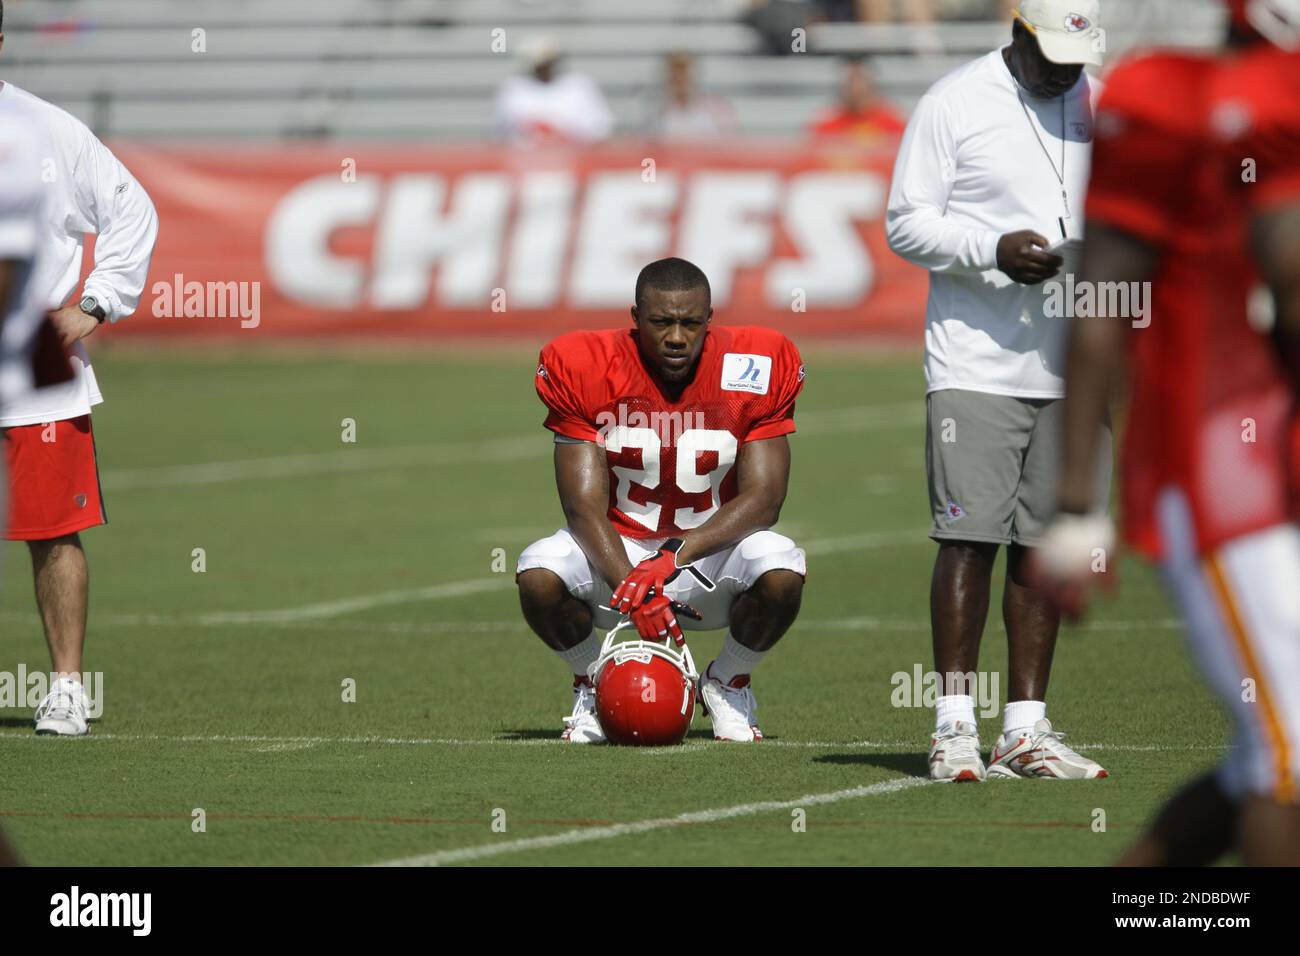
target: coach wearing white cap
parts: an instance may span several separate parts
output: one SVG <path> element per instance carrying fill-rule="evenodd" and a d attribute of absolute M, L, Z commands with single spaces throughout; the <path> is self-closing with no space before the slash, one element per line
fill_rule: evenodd
<path fill-rule="evenodd" d="M 931 776 L 939 780 L 978 781 L 988 776 L 1105 777 L 1102 767 L 1065 746 L 1046 718 L 1045 696 L 1060 618 L 1044 593 L 1030 586 L 1027 561 L 1052 512 L 1067 320 L 1050 314 L 1043 284 L 1058 274 L 1065 260 L 1048 248 L 1079 237 L 1092 138 L 1092 106 L 1100 90 L 1083 67 L 1101 65 L 1104 46 L 1097 0 L 1024 0 L 1014 14 L 1011 43 L 942 77 L 922 98 L 909 122 L 896 162 L 887 215 L 887 237 L 894 252 L 931 272 L 926 321 L 927 461 L 934 539 L 940 544 L 930 590 L 935 669 L 945 677 L 930 754 Z M 985 769 L 980 753 L 971 685 L 957 675 L 974 675 L 990 597 L 991 576 L 999 545 L 1007 546 L 1007 570 L 1002 611 L 1009 642 L 1009 684 L 1003 726 Z"/>

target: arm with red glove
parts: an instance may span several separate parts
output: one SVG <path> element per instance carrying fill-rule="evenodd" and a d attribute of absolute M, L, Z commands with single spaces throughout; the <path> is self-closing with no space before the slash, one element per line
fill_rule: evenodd
<path fill-rule="evenodd" d="M 692 565 L 682 565 L 677 562 L 677 556 L 685 542 L 680 538 L 670 538 L 663 543 L 655 553 L 641 561 L 621 582 L 612 595 L 610 606 L 621 613 L 630 613 L 654 596 L 663 594 L 665 585 L 672 582 L 684 571 L 690 573 L 708 591 L 713 590 L 714 585 L 705 575 Z"/>
<path fill-rule="evenodd" d="M 665 594 L 665 586 L 674 580 L 684 571 L 692 574 L 707 591 L 713 590 L 714 584 L 696 567 L 677 565 L 676 556 L 685 543 L 679 537 L 666 540 L 655 553 L 639 562 L 622 581 L 611 598 L 610 607 L 628 615 L 642 637 L 648 640 L 664 640 L 670 636 L 678 646 L 684 644 L 684 636 L 676 618 L 677 614 L 697 620 L 702 616 L 695 609 L 683 603 L 670 600 Z"/>
<path fill-rule="evenodd" d="M 1114 528 L 1106 514 L 1097 511 L 1096 501 L 1107 490 L 1095 487 L 1102 440 L 1099 425 L 1105 419 L 1110 398 L 1117 390 L 1125 363 L 1127 331 L 1133 323 L 1130 316 L 1105 314 L 1099 303 L 1098 314 L 1081 314 L 1072 320 L 1065 376 L 1061 472 L 1057 492 L 1058 512 L 1033 555 L 1032 573 L 1038 586 L 1045 587 L 1066 618 L 1077 619 L 1085 613 L 1090 592 L 1095 586 L 1114 587 L 1113 567 L 1107 563 L 1115 544 Z M 1102 224 L 1090 225 L 1081 281 L 1094 283 L 1119 281 L 1133 283 L 1145 281 L 1155 272 L 1156 253 L 1149 245 L 1124 232 Z"/>
<path fill-rule="evenodd" d="M 658 631 L 665 630 L 680 643 L 680 630 L 673 614 L 674 604 L 653 601 L 655 596 L 664 597 L 664 587 L 683 571 L 693 575 L 707 591 L 714 586 L 693 564 L 696 560 L 734 546 L 754 532 L 770 528 L 778 519 L 788 484 L 790 453 L 787 437 L 781 436 L 744 443 L 737 454 L 737 495 L 723 505 L 707 520 L 682 538 L 669 539 L 652 555 L 638 564 L 623 579 L 612 595 L 610 605 L 613 609 L 629 614 L 645 639 L 663 639 Z M 685 616 L 698 620 L 699 614 L 681 604 L 675 604 Z M 654 609 L 638 616 L 641 607 L 652 602 Z"/>
<path fill-rule="evenodd" d="M 562 442 L 555 445 L 555 473 L 561 503 L 570 529 L 589 561 L 605 580 L 627 580 L 638 570 L 628 561 L 623 542 L 607 515 L 609 495 L 608 474 L 604 450 L 596 442 Z M 652 594 L 653 574 L 634 607 L 625 605 L 621 612 L 629 614 L 644 639 L 661 640 L 671 636 L 679 645 L 685 641 L 675 615 L 700 619 L 697 611 L 682 604 L 668 600 L 662 593 L 665 581 L 660 581 Z"/>

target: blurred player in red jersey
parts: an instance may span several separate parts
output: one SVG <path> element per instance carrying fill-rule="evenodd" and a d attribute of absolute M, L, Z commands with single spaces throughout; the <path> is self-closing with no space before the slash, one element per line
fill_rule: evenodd
<path fill-rule="evenodd" d="M 841 78 L 840 99 L 836 105 L 815 118 L 811 127 L 812 136 L 819 138 L 844 137 L 857 141 L 860 145 L 872 145 L 902 136 L 907 122 L 892 105 L 877 92 L 873 68 L 862 58 L 852 58 L 845 61 Z"/>
<path fill-rule="evenodd" d="M 1198 664 L 1234 716 L 1236 745 L 1218 770 L 1194 782 L 1172 800 L 1122 862 L 1139 866 L 1208 863 L 1235 846 L 1250 865 L 1300 865 L 1300 534 L 1295 507 L 1300 461 L 1294 455 L 1300 314 L 1300 0 L 1233 0 L 1230 40 L 1221 54 L 1154 51 L 1113 71 L 1098 109 L 1082 286 L 1101 290 L 1101 283 L 1152 283 L 1149 318 L 1139 323 L 1102 304 L 1074 323 L 1067 374 L 1065 454 L 1057 517 L 1042 550 L 1043 569 L 1069 612 L 1080 613 L 1096 555 L 1110 549 L 1112 533 L 1103 519 L 1086 516 L 1098 447 L 1095 428 L 1126 354 L 1130 368 L 1130 411 L 1121 472 L 1126 539 L 1158 564 L 1183 617 Z M 1254 320 L 1261 279 L 1267 280 L 1278 313 L 1271 337 Z"/>
<path fill-rule="evenodd" d="M 686 628 L 729 629 L 718 657 L 701 673 L 700 692 L 718 740 L 761 741 L 749 674 L 792 624 L 799 608 L 806 567 L 804 551 L 773 530 L 786 495 L 795 400 L 803 385 L 804 369 L 796 347 L 779 332 L 763 328 L 712 326 L 711 290 L 704 272 L 687 261 L 670 257 L 647 265 L 637 278 L 631 328 L 575 332 L 559 337 L 542 350 L 534 384 L 549 413 L 544 423 L 555 435 L 555 473 L 567 527 L 528 547 L 519 558 L 517 577 L 524 616 L 536 634 L 572 668 L 574 704 L 562 738 L 574 743 L 603 742 L 587 667 L 597 659 L 603 632 L 628 613 L 644 639 L 662 641 Z M 690 606 L 701 619 L 678 623 L 672 601 Z M 695 574 L 673 572 L 691 566 L 716 585 L 711 591 Z"/>

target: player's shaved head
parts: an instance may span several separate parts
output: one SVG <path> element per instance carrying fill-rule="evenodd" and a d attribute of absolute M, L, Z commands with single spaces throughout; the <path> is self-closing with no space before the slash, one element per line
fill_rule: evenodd
<path fill-rule="evenodd" d="M 655 261 L 645 266 L 638 275 L 635 288 L 634 300 L 638 307 L 642 306 L 645 300 L 645 293 L 649 289 L 671 292 L 692 292 L 698 290 L 703 290 L 706 302 L 711 302 L 711 290 L 707 277 L 699 267 L 684 259 L 672 257 Z"/>

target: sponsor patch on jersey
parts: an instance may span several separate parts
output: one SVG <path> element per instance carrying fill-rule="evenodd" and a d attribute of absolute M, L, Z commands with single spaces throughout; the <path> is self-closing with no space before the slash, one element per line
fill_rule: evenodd
<path fill-rule="evenodd" d="M 725 353 L 723 359 L 720 386 L 722 390 L 741 391 L 762 395 L 767 394 L 769 389 L 772 360 L 771 356 L 740 353 Z"/>

